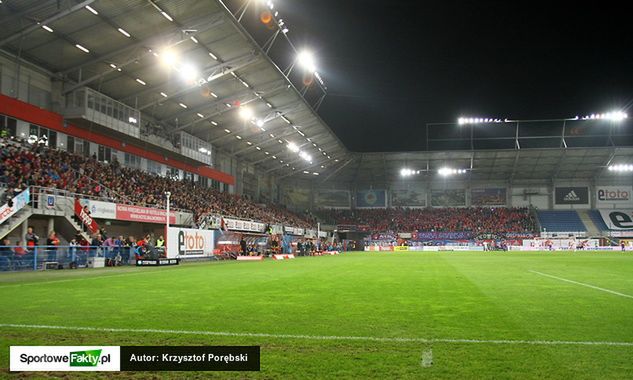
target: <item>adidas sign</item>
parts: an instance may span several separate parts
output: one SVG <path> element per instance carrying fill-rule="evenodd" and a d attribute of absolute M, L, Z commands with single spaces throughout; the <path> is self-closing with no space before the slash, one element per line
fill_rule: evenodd
<path fill-rule="evenodd" d="M 571 190 L 569 193 L 564 196 L 564 201 L 567 202 L 576 202 L 580 201 L 580 199 L 577 195 L 574 190 Z"/>

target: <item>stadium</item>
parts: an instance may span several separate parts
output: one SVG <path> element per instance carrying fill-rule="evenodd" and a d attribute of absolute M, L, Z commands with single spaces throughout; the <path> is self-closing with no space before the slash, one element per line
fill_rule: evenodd
<path fill-rule="evenodd" d="M 31 378 L 630 378 L 633 371 L 633 146 L 631 54 L 617 44 L 624 15 L 551 10 L 506 8 L 480 3 L 456 7 L 410 3 L 261 0 L 0 0 L 0 338 L 0 378 Z M 510 27 L 507 22 L 520 10 L 526 19 Z"/>

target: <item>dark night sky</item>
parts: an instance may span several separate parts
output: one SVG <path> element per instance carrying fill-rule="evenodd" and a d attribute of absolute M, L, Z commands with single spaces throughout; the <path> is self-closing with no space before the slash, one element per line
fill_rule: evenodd
<path fill-rule="evenodd" d="M 297 48 L 311 47 L 329 88 L 329 94 L 319 113 L 351 151 L 417 150 L 416 136 L 423 138 L 425 123 L 455 121 L 460 116 L 470 116 L 530 119 L 571 117 L 580 114 L 630 107 L 633 102 L 633 60 L 629 14 L 619 7 L 603 3 L 572 3 L 560 8 L 534 2 L 349 0 L 280 0 L 275 3 L 290 27 L 290 36 Z"/>

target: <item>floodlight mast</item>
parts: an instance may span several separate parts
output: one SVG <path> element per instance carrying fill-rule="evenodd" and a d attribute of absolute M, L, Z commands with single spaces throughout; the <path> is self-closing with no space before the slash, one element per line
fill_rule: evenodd
<path fill-rule="evenodd" d="M 165 242 L 165 249 L 167 252 L 167 245 L 168 247 L 167 240 L 169 235 L 170 221 L 170 202 L 171 192 L 167 191 L 166 193 L 165 191 L 166 201 L 166 218 L 165 222 L 166 224 L 166 228 L 164 236 Z"/>

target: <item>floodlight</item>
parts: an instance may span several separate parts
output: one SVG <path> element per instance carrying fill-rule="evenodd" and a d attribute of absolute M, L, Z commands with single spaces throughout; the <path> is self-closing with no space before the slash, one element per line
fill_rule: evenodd
<path fill-rule="evenodd" d="M 249 120 L 253 118 L 253 112 L 250 108 L 246 107 L 240 107 L 239 114 L 241 118 L 245 120 Z"/>
<path fill-rule="evenodd" d="M 500 123 L 504 121 L 498 118 L 473 118 L 459 117 L 457 121 L 459 125 L 471 124 L 492 123 Z"/>
<path fill-rule="evenodd" d="M 199 75 L 199 72 L 197 68 L 191 64 L 185 64 L 180 68 L 179 72 L 182 78 L 187 81 L 192 81 L 197 79 Z"/>
<path fill-rule="evenodd" d="M 312 73 L 316 71 L 316 67 L 314 57 L 312 53 L 308 51 L 303 51 L 298 54 L 297 59 L 298 63 L 305 69 Z"/>
<path fill-rule="evenodd" d="M 293 152 L 299 152 L 299 147 L 295 144 L 291 142 L 289 142 L 288 145 L 288 149 L 289 149 Z"/>
<path fill-rule="evenodd" d="M 162 63 L 166 66 L 170 67 L 177 63 L 178 59 L 178 56 L 172 51 L 171 50 L 167 50 L 160 53 L 160 58 Z"/>
<path fill-rule="evenodd" d="M 582 120 L 608 120 L 616 122 L 620 122 L 628 118 L 628 115 L 622 111 L 611 111 L 613 112 L 609 112 L 600 114 L 593 114 L 582 117 Z"/>
<path fill-rule="evenodd" d="M 263 128 L 264 122 L 265 124 L 264 120 L 260 119 L 259 118 L 256 122 L 256 125 L 261 128 L 262 126 Z"/>
<path fill-rule="evenodd" d="M 608 167 L 609 172 L 610 171 L 621 172 L 629 172 L 633 171 L 633 165 L 622 164 L 618 164 L 616 165 L 612 165 Z"/>

